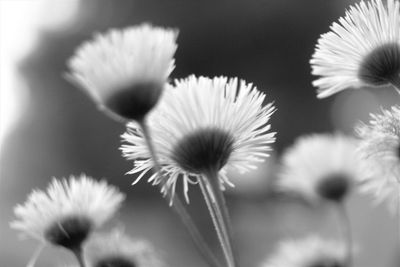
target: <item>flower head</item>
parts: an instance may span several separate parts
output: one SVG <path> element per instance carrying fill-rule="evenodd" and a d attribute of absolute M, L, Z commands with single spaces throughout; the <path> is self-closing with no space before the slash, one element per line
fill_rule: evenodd
<path fill-rule="evenodd" d="M 70 79 L 86 90 L 99 106 L 119 118 L 141 120 L 152 109 L 157 102 L 163 90 L 168 78 L 174 67 L 174 54 L 177 48 L 176 40 L 177 30 L 154 27 L 147 24 L 134 27 L 130 27 L 120 30 L 113 29 L 104 34 L 97 34 L 93 40 L 86 42 L 80 46 L 68 63 L 71 70 Z"/>
<path fill-rule="evenodd" d="M 160 267 L 164 266 L 159 255 L 157 253 L 153 246 L 147 242 L 142 240 L 134 240 L 130 238 L 121 230 L 115 230 L 106 234 L 99 234 L 94 236 L 87 244 L 86 249 L 89 266 L 98 267 L 106 266 L 137 267 Z"/>
<path fill-rule="evenodd" d="M 307 136 L 300 137 L 293 146 L 284 153 L 282 161 L 283 168 L 278 183 L 283 190 L 296 193 L 310 200 L 323 199 L 330 201 L 341 201 L 347 194 L 353 184 L 360 177 L 359 169 L 360 161 L 356 153 L 356 143 L 354 139 L 341 135 L 316 134 Z"/>
<path fill-rule="evenodd" d="M 35 190 L 29 195 L 27 201 L 22 205 L 17 205 L 14 210 L 17 219 L 11 223 L 11 227 L 33 238 L 70 249 L 74 249 L 80 246 L 86 239 L 92 230 L 100 226 L 112 216 L 119 207 L 125 196 L 116 188 L 103 181 L 99 182 L 82 174 L 79 178 L 72 176 L 68 179 L 56 180 L 54 178 L 48 187 L 46 192 Z"/>
<path fill-rule="evenodd" d="M 186 79 L 176 81 L 174 86 L 169 86 L 166 90 L 163 100 L 149 116 L 149 126 L 155 146 L 156 153 L 162 167 L 164 176 L 152 175 L 148 181 L 156 184 L 163 183 L 163 191 L 172 190 L 173 194 L 178 177 L 182 177 L 186 199 L 187 199 L 188 184 L 197 182 L 199 177 L 209 171 L 219 171 L 219 178 L 222 184 L 229 184 L 226 174 L 226 168 L 231 167 L 241 172 L 247 171 L 254 168 L 254 163 L 266 158 L 270 149 L 270 144 L 274 142 L 274 133 L 270 132 L 269 118 L 275 109 L 272 104 L 263 105 L 266 96 L 252 85 L 237 79 L 228 79 L 224 77 L 210 78 L 190 76 Z M 125 143 L 122 147 L 123 154 L 127 159 L 135 160 L 134 169 L 128 173 L 141 173 L 136 181 L 140 180 L 154 165 L 141 130 L 136 123 L 130 123 L 126 133 L 122 136 Z"/>
<path fill-rule="evenodd" d="M 364 163 L 362 169 L 364 173 L 363 178 L 363 183 L 361 190 L 365 192 L 374 194 L 378 203 L 386 200 L 389 202 L 389 206 L 393 209 L 399 198 L 400 174 L 400 106 L 394 106 L 389 110 L 382 110 L 382 114 L 371 114 L 371 120 L 369 124 L 360 123 L 355 129 L 361 139 L 359 147 L 359 152 Z"/>
<path fill-rule="evenodd" d="M 310 236 L 300 240 L 285 241 L 281 242 L 274 255 L 273 255 L 260 266 L 264 267 L 345 267 L 345 247 L 342 243 L 335 241 L 327 241 L 315 236 Z"/>
<path fill-rule="evenodd" d="M 318 41 L 315 52 L 310 62 L 312 67 L 312 74 L 322 76 L 314 81 L 313 85 L 318 87 L 318 98 L 324 98 L 343 90 L 349 87 L 358 88 L 365 85 L 374 86 L 379 86 L 389 84 L 393 84 L 399 88 L 400 84 L 400 18 L 399 1 L 395 0 L 387 0 L 387 4 L 384 4 L 382 0 L 372 0 L 367 3 L 363 1 L 358 4 L 350 7 L 345 16 L 339 19 L 339 23 L 334 23 L 330 26 L 331 31 L 322 35 Z"/>

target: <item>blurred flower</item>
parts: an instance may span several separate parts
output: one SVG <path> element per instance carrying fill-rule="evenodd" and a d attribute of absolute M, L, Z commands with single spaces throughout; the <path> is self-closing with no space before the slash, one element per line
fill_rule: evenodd
<path fill-rule="evenodd" d="M 380 0 L 373 0 L 367 3 L 362 2 L 353 6 L 346 12 L 346 16 L 339 19 L 339 23 L 334 23 L 330 26 L 331 31 L 322 35 L 319 40 L 311 60 L 312 74 L 322 76 L 313 82 L 314 86 L 318 87 L 318 97 L 322 98 L 326 97 L 350 87 L 358 88 L 365 85 L 376 86 L 391 84 L 400 89 L 400 20 L 399 1 L 393 0 L 388 0 L 386 5 Z"/>
<path fill-rule="evenodd" d="M 356 153 L 356 140 L 339 134 L 334 135 L 326 134 L 316 134 L 307 136 L 300 137 L 293 146 L 285 151 L 282 160 L 282 170 L 278 182 L 278 186 L 283 190 L 296 193 L 310 200 L 324 199 L 330 201 L 341 201 L 347 194 L 350 188 L 360 175 L 359 169 L 360 161 Z"/>
<path fill-rule="evenodd" d="M 178 177 L 183 177 L 184 192 L 187 202 L 188 198 L 187 192 L 189 183 L 197 183 L 198 179 L 208 171 L 219 172 L 219 178 L 222 184 L 230 184 L 226 175 L 226 167 L 231 167 L 241 172 L 248 171 L 255 168 L 254 164 L 265 159 L 271 149 L 270 144 L 274 142 L 275 133 L 270 132 L 269 119 L 275 109 L 271 103 L 263 107 L 265 94 L 257 90 L 254 86 L 236 78 L 228 79 L 224 77 L 211 78 L 190 76 L 186 79 L 176 81 L 175 87 L 169 86 L 166 90 L 161 103 L 149 116 L 149 127 L 153 137 L 156 153 L 165 176 L 152 175 L 148 180 L 154 184 L 164 184 L 163 191 L 172 190 L 173 195 Z M 130 160 L 135 160 L 135 165 L 130 174 L 140 173 L 135 183 L 139 181 L 154 165 L 141 130 L 136 123 L 130 123 L 126 133 L 122 136 L 126 144 L 122 145 L 123 156 Z"/>
<path fill-rule="evenodd" d="M 98 182 L 89 177 L 82 175 L 78 178 L 72 176 L 68 179 L 56 180 L 54 178 L 48 187 L 46 192 L 35 190 L 28 196 L 28 200 L 22 205 L 17 205 L 14 210 L 17 220 L 11 222 L 11 227 L 23 233 L 36 239 L 73 250 L 79 248 L 94 228 L 101 226 L 107 220 L 114 215 L 124 198 L 123 194 L 119 192 L 117 188 L 109 185 L 105 181 Z"/>
<path fill-rule="evenodd" d="M 134 240 L 130 238 L 121 230 L 113 230 L 111 233 L 94 235 L 87 244 L 85 248 L 87 255 L 88 266 L 99 267 L 107 266 L 118 267 L 158 267 L 165 266 L 162 262 L 160 256 L 152 246 L 152 245 L 145 241 L 139 240 Z"/>
<path fill-rule="evenodd" d="M 259 266 L 263 267 L 346 267 L 345 260 L 345 247 L 342 243 L 335 241 L 327 241 L 315 236 L 310 236 L 300 240 L 285 241 L 281 242 L 275 253 L 268 259 Z"/>
<path fill-rule="evenodd" d="M 363 184 L 361 188 L 362 191 L 374 194 L 377 201 L 381 202 L 387 199 L 392 210 L 399 199 L 400 173 L 400 106 L 394 106 L 389 110 L 382 110 L 382 114 L 371 114 L 371 119 L 369 124 L 360 123 L 355 129 L 361 139 L 359 150 L 361 156 L 364 161 L 362 169 L 364 173 L 363 178 Z"/>
<path fill-rule="evenodd" d="M 104 34 L 95 35 L 94 40 L 86 42 L 80 46 L 68 63 L 72 73 L 68 75 L 69 79 L 85 89 L 101 108 L 110 113 L 114 118 L 132 120 L 141 120 L 156 104 L 162 92 L 169 75 L 174 67 L 174 54 L 177 48 L 176 40 L 178 31 L 171 29 L 165 29 L 144 24 L 136 27 L 130 27 L 120 30 L 111 30 Z"/>

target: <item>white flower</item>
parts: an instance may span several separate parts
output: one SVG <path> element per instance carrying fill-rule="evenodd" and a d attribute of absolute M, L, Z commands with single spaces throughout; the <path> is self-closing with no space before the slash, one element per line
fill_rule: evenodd
<path fill-rule="evenodd" d="M 157 102 L 162 92 L 169 75 L 174 67 L 174 54 L 177 48 L 176 40 L 178 31 L 171 29 L 166 29 L 159 27 L 153 27 L 147 24 L 126 28 L 121 30 L 113 29 L 103 34 L 96 35 L 93 40 L 86 42 L 80 46 L 68 63 L 71 73 L 68 78 L 85 89 L 101 108 L 105 107 L 114 114 L 126 119 L 142 119 Z"/>
<path fill-rule="evenodd" d="M 156 184 L 163 183 L 163 191 L 170 190 L 174 193 L 177 180 L 182 176 L 186 200 L 188 201 L 187 191 L 189 183 L 197 183 L 199 177 L 209 171 L 218 172 L 221 184 L 230 184 L 226 175 L 226 168 L 231 167 L 241 173 L 253 169 L 256 162 L 262 161 L 267 157 L 270 150 L 270 144 L 274 142 L 274 133 L 270 132 L 269 118 L 275 109 L 271 103 L 264 106 L 265 94 L 257 90 L 253 85 L 237 79 L 228 79 L 224 77 L 211 78 L 190 76 L 186 79 L 176 81 L 175 85 L 167 88 L 160 104 L 149 116 L 149 126 L 158 159 L 165 175 L 161 177 L 155 174 L 150 177 L 149 182 Z M 135 162 L 134 169 L 128 173 L 134 174 L 140 174 L 135 182 L 139 181 L 154 165 L 141 130 L 136 123 L 130 123 L 126 133 L 122 136 L 125 144 L 121 147 L 124 157 Z"/>
<path fill-rule="evenodd" d="M 358 4 L 350 7 L 345 16 L 339 19 L 339 23 L 334 23 L 330 26 L 331 31 L 322 35 L 318 41 L 315 52 L 310 62 L 312 67 L 312 74 L 322 76 L 314 81 L 313 85 L 318 87 L 318 98 L 324 98 L 343 90 L 349 87 L 358 88 L 365 85 L 376 86 L 391 84 L 400 89 L 400 20 L 399 1 L 395 0 L 387 0 L 386 4 L 381 0 L 373 0 L 366 3 L 363 1 Z"/>
<path fill-rule="evenodd" d="M 344 198 L 355 181 L 359 179 L 360 173 L 359 169 L 360 161 L 356 153 L 356 141 L 352 138 L 338 134 L 334 135 L 326 134 L 316 134 L 298 138 L 294 145 L 285 151 L 282 160 L 282 170 L 278 182 L 278 186 L 285 191 L 296 193 L 310 200 L 314 200 L 323 199 L 333 201 L 339 201 Z"/>
<path fill-rule="evenodd" d="M 117 210 L 124 199 L 124 195 L 116 188 L 107 184 L 105 181 L 96 181 L 89 177 L 82 175 L 77 178 L 72 176 L 68 179 L 56 180 L 54 178 L 48 187 L 46 192 L 35 190 L 29 195 L 27 201 L 22 205 L 17 205 L 14 210 L 17 219 L 11 223 L 11 227 L 22 232 L 24 236 L 27 235 L 39 240 L 71 249 L 75 248 L 80 245 L 95 228 L 99 227 L 106 221 L 112 217 Z"/>
<path fill-rule="evenodd" d="M 361 139 L 359 151 L 364 163 L 362 170 L 364 171 L 362 191 L 375 195 L 377 202 L 388 201 L 389 207 L 393 210 L 399 200 L 400 172 L 400 106 L 394 106 L 389 110 L 382 110 L 382 114 L 371 114 L 371 120 L 369 124 L 360 123 L 355 129 Z"/>
<path fill-rule="evenodd" d="M 345 247 L 341 242 L 324 240 L 316 236 L 310 236 L 300 240 L 282 241 L 273 255 L 259 266 L 264 267 L 328 267 L 346 267 L 345 262 Z"/>
<path fill-rule="evenodd" d="M 111 232 L 106 234 L 101 234 L 95 235 L 90 239 L 85 248 L 87 255 L 88 266 L 112 266 L 135 267 L 159 267 L 166 266 L 162 263 L 160 255 L 149 242 L 141 240 L 134 240 L 130 238 L 121 230 L 116 229 Z"/>

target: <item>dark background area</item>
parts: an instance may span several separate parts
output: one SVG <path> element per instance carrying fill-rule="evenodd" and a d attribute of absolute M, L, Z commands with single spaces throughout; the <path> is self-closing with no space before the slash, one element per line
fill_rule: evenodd
<path fill-rule="evenodd" d="M 278 133 L 274 156 L 256 172 L 243 177 L 232 176 L 239 187 L 226 193 L 232 217 L 237 249 L 240 255 L 241 266 L 258 266 L 271 252 L 280 239 L 290 237 L 299 237 L 316 231 L 328 237 L 339 238 L 335 215 L 329 206 L 311 207 L 286 198 L 277 197 L 270 188 L 281 152 L 300 135 L 309 133 L 341 131 L 352 134 L 354 124 L 360 120 L 368 120 L 368 112 L 375 112 L 378 108 L 399 102 L 399 97 L 389 88 L 349 90 L 327 99 L 318 100 L 311 83 L 314 78 L 310 73 L 309 61 L 319 35 L 329 30 L 329 25 L 343 15 L 346 8 L 355 1 L 343 0 L 328 1 L 314 0 L 219 0 L 215 1 L 153 0 L 81 0 L 77 14 L 66 28 L 40 31 L 39 41 L 34 50 L 20 62 L 19 69 L 29 88 L 29 97 L 20 120 L 2 143 L 1 152 L 0 205 L 1 223 L 0 266 L 25 266 L 36 246 L 36 241 L 19 241 L 16 232 L 9 229 L 8 224 L 13 217 L 12 208 L 16 203 L 22 203 L 33 188 L 44 189 L 52 177 L 66 177 L 83 173 L 98 178 L 106 177 L 109 182 L 120 187 L 127 195 L 127 200 L 118 217 L 109 226 L 122 224 L 133 237 L 149 239 L 160 250 L 169 266 L 205 266 L 179 221 L 169 209 L 157 190 L 144 181 L 131 188 L 134 177 L 124 174 L 132 168 L 132 163 L 122 158 L 119 150 L 121 135 L 126 128 L 102 114 L 85 94 L 65 80 L 66 62 L 80 43 L 92 37 L 93 33 L 147 22 L 160 26 L 179 28 L 178 47 L 176 55 L 176 68 L 170 78 L 183 78 L 191 74 L 214 77 L 221 75 L 239 77 L 253 83 L 267 94 L 267 102 L 273 101 L 278 109 L 271 119 L 272 129 Z M 355 194 L 350 201 L 349 206 L 356 242 L 359 246 L 359 253 L 356 257 L 356 266 L 368 267 L 383 266 L 396 266 L 394 262 L 396 223 L 384 206 L 373 207 L 369 198 Z M 190 191 L 191 203 L 189 208 L 208 240 L 219 250 L 209 217 L 197 188 L 192 187 Z M 56 262 L 73 262 L 73 257 L 61 249 L 46 248 L 36 266 L 54 266 Z"/>

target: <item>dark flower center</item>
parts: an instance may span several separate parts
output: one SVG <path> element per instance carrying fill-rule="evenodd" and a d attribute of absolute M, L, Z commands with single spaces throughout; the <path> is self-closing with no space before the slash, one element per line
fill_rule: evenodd
<path fill-rule="evenodd" d="M 198 130 L 186 136 L 181 140 L 178 143 L 174 149 L 173 154 L 174 160 L 185 170 L 189 172 L 200 173 L 211 171 L 219 170 L 226 164 L 233 149 L 234 140 L 230 134 L 220 129 L 208 128 L 204 129 Z"/>
<path fill-rule="evenodd" d="M 45 233 L 45 237 L 50 243 L 64 247 L 72 250 L 80 248 L 82 243 L 88 236 L 91 230 L 92 224 L 90 220 L 84 217 L 80 216 L 71 216 L 56 222 L 48 228 Z"/>
<path fill-rule="evenodd" d="M 348 177 L 342 174 L 333 174 L 331 175 L 326 177 L 320 181 L 316 188 L 317 193 L 323 198 L 324 198 L 331 201 L 341 201 L 347 193 L 349 190 L 350 185 Z"/>
<path fill-rule="evenodd" d="M 94 267 L 136 267 L 136 264 L 130 260 L 127 259 L 119 256 L 111 256 L 113 257 L 109 257 L 102 259 L 95 264 Z"/>
<path fill-rule="evenodd" d="M 400 45 L 396 43 L 389 43 L 376 48 L 371 52 L 366 57 L 361 64 L 358 75 L 361 80 L 371 85 L 378 86 L 387 84 L 399 79 L 400 69 Z"/>
<path fill-rule="evenodd" d="M 150 84 L 137 84 L 132 87 L 128 87 L 123 89 L 119 89 L 112 95 L 106 100 L 105 105 L 109 110 L 125 119 L 132 120 L 142 120 L 147 113 L 155 106 L 159 99 L 163 88 L 158 84 Z"/>
<path fill-rule="evenodd" d="M 320 260 L 311 264 L 308 266 L 306 267 L 344 267 L 346 266 L 342 263 L 336 260 L 332 259 L 323 259 L 325 260 Z"/>

